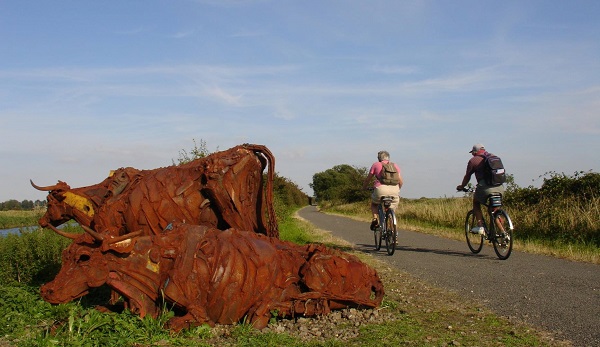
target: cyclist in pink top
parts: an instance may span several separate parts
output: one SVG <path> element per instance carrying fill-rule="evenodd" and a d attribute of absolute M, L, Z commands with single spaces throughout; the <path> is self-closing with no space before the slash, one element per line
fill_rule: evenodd
<path fill-rule="evenodd" d="M 375 178 L 373 185 L 373 191 L 371 197 L 371 209 L 373 216 L 371 226 L 371 230 L 374 230 L 378 225 L 378 207 L 381 197 L 386 195 L 393 196 L 394 199 L 391 206 L 394 210 L 397 208 L 399 200 L 399 193 L 403 183 L 401 171 L 397 164 L 393 163 L 399 177 L 399 184 L 384 184 L 381 182 L 382 178 L 383 165 L 389 163 L 390 156 L 387 151 L 380 151 L 377 156 L 378 161 L 372 164 L 368 175 L 363 184 L 363 189 L 367 189 L 372 179 Z"/>

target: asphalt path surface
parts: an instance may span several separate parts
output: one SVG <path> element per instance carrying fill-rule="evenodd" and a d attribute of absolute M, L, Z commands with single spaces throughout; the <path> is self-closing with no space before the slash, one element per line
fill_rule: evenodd
<path fill-rule="evenodd" d="M 555 333 L 558 338 L 572 341 L 574 346 L 600 346 L 600 265 L 575 262 L 544 256 L 513 251 L 509 259 L 502 261 L 497 258 L 492 247 L 485 246 L 479 254 L 472 254 L 465 241 L 458 241 L 410 231 L 400 230 L 396 252 L 393 256 L 387 256 L 384 244 L 379 252 L 374 250 L 373 233 L 369 229 L 369 223 L 319 212 L 315 206 L 309 206 L 299 210 L 299 215 L 320 229 L 329 231 L 335 236 L 354 244 L 357 250 L 371 254 L 397 268 L 438 287 L 453 291 L 464 297 L 475 298 L 501 316 L 517 319 L 544 330 Z"/>

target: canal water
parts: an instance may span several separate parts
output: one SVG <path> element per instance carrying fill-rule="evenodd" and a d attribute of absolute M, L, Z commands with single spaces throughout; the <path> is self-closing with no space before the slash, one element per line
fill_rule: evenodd
<path fill-rule="evenodd" d="M 18 234 L 22 231 L 21 230 L 25 231 L 29 231 L 29 232 L 37 230 L 41 228 L 38 226 L 31 226 L 27 227 L 14 228 L 6 229 L 0 229 L 0 236 L 5 236 L 9 234 Z"/>
<path fill-rule="evenodd" d="M 37 226 L 30 226 L 15 228 L 4 229 L 0 229 L 0 237 L 3 237 L 10 234 L 20 234 L 21 232 L 22 231 L 27 232 L 31 232 L 36 231 L 41 229 L 40 227 L 36 225 Z M 74 226 L 78 226 L 78 224 L 77 223 L 73 221 L 69 221 L 69 222 L 62 224 L 56 228 L 61 229 L 62 229 L 68 225 Z"/>

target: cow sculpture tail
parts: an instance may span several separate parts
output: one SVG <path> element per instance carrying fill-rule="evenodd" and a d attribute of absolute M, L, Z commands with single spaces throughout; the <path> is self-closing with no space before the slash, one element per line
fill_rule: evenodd
<path fill-rule="evenodd" d="M 265 197 L 268 217 L 267 236 L 279 238 L 279 233 L 277 219 L 274 208 L 273 194 L 273 186 L 275 170 L 275 158 L 271 151 L 266 146 L 253 144 L 244 144 L 244 147 L 257 153 L 262 155 L 266 160 L 268 165 L 268 169 L 266 185 L 266 192 Z"/>

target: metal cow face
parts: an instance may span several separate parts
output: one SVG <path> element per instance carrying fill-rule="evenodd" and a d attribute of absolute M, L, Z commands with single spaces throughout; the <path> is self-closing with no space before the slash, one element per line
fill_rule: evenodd
<path fill-rule="evenodd" d="M 97 242 L 87 235 L 83 235 L 62 252 L 62 267 L 59 273 L 53 281 L 46 284 L 41 287 L 41 294 L 44 299 L 49 302 L 55 304 L 65 303 L 86 295 L 90 288 L 98 287 L 104 284 L 108 278 L 109 272 L 108 262 L 101 249 L 101 243 Z"/>
<path fill-rule="evenodd" d="M 64 182 L 60 181 L 56 185 L 47 187 L 40 187 L 36 185 L 31 181 L 31 185 L 35 188 L 41 191 L 48 191 L 47 202 L 47 212 L 40 218 L 39 223 L 41 227 L 48 227 L 52 226 L 56 227 L 74 218 L 80 224 L 89 226 L 93 218 L 99 202 L 107 192 L 106 180 L 96 185 L 87 187 L 71 189 L 69 185 Z"/>

